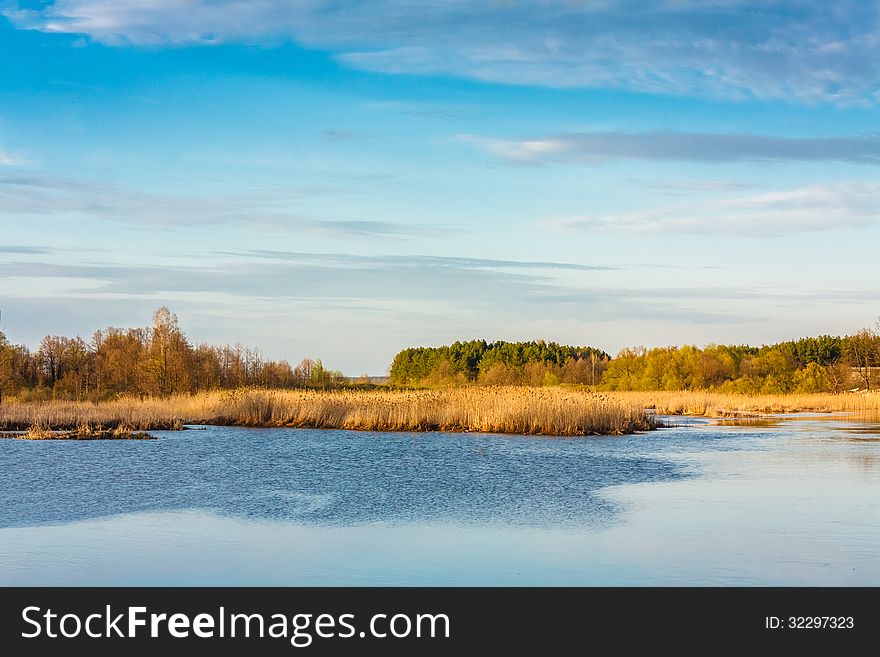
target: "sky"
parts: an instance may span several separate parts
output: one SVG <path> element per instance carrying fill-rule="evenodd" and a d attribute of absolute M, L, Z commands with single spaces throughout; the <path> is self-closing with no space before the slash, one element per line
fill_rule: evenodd
<path fill-rule="evenodd" d="M 0 2 L 0 327 L 11 341 L 34 347 L 45 334 L 90 335 L 97 327 L 150 325 L 153 310 L 168 305 L 192 342 L 254 344 L 270 358 L 317 358 L 349 375 L 382 375 L 399 349 L 468 339 L 544 340 L 599 347 L 613 354 L 626 346 L 725 343 L 762 344 L 809 335 L 850 333 L 873 324 L 880 312 L 880 3 L 863 1 L 620 0 L 496 1 L 71 0 Z"/>

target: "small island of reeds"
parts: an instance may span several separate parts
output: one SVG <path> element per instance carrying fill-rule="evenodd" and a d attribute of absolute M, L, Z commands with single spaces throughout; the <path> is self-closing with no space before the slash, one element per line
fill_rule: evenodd
<path fill-rule="evenodd" d="M 134 431 L 120 424 L 116 424 L 113 428 L 107 428 L 85 424 L 80 425 L 73 429 L 57 429 L 51 428 L 41 421 L 30 425 L 25 431 L 6 431 L 0 432 L 0 439 L 39 440 L 75 440 L 79 441 L 90 440 L 154 440 L 157 438 L 145 432 Z"/>

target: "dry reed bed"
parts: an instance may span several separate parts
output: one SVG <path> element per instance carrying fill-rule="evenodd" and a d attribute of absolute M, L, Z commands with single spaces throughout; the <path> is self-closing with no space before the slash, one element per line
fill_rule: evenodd
<path fill-rule="evenodd" d="M 637 402 L 625 402 L 602 395 L 559 388 L 473 387 L 442 390 L 323 391 L 301 390 L 241 390 L 153 399 L 126 398 L 103 403 L 53 401 L 44 403 L 6 404 L 0 408 L 0 429 L 22 429 L 33 427 L 71 429 L 84 424 L 110 429 L 121 427 L 132 430 L 179 428 L 184 424 L 209 424 L 263 427 L 298 427 L 388 431 L 466 431 L 570 436 L 591 435 L 617 435 L 655 428 L 654 418 Z"/>
<path fill-rule="evenodd" d="M 233 390 L 159 398 L 127 398 L 101 403 L 57 401 L 37 403 L 4 403 L 0 408 L 0 429 L 10 430 L 45 429 L 73 431 L 85 425 L 100 430 L 146 431 L 153 429 L 179 429 L 185 424 L 220 424 L 260 427 L 298 427 L 393 431 L 466 431 L 555 435 L 614 435 L 655 428 L 655 421 L 643 409 L 654 409 L 658 414 L 727 417 L 750 414 L 809 412 L 855 412 L 880 413 L 880 393 L 859 394 L 769 395 L 754 396 L 705 392 L 631 392 L 595 393 L 565 388 L 471 387 L 440 390 L 317 391 L 313 390 Z"/>
<path fill-rule="evenodd" d="M 674 415 L 691 415 L 711 417 L 727 417 L 745 414 L 820 412 L 824 413 L 847 412 L 880 413 L 880 393 L 834 394 L 747 395 L 694 391 L 667 392 L 662 390 L 641 392 L 621 392 L 605 393 L 606 397 L 622 403 L 653 409 L 659 414 Z"/>
<path fill-rule="evenodd" d="M 58 430 L 39 425 L 33 425 L 24 432 L 0 432 L 0 439 L 41 440 L 75 440 L 79 441 L 88 440 L 154 440 L 155 436 L 142 432 L 134 432 L 121 425 L 111 429 L 96 427 L 88 424 L 84 424 L 69 430 Z"/>

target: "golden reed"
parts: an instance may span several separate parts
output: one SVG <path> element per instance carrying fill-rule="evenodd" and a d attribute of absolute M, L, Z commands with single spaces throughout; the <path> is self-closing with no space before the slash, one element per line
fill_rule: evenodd
<path fill-rule="evenodd" d="M 629 404 L 655 410 L 657 414 L 674 415 L 691 415 L 713 417 L 725 417 L 743 414 L 790 413 L 809 412 L 829 413 L 842 412 L 862 412 L 875 413 L 880 412 L 880 393 L 831 394 L 827 393 L 806 394 L 760 395 L 733 394 L 697 391 L 646 391 L 642 392 L 618 392 L 604 393 L 606 397 L 624 404 Z"/>
<path fill-rule="evenodd" d="M 0 428 L 25 430 L 32 427 L 71 429 L 84 425 L 106 428 L 124 427 L 129 430 L 172 429 L 187 424 L 210 424 L 264 427 L 299 427 L 386 431 L 463 431 L 570 436 L 626 434 L 655 428 L 655 421 L 638 400 L 623 401 L 607 395 L 559 388 L 495 387 L 469 387 L 441 390 L 381 390 L 365 391 L 273 390 L 245 389 L 158 398 L 124 398 L 102 403 L 58 401 L 29 403 L 5 403 L 0 409 Z"/>
<path fill-rule="evenodd" d="M 5 402 L 0 408 L 0 429 L 11 430 L 73 430 L 83 426 L 134 431 L 181 428 L 185 424 L 206 424 L 263 427 L 297 427 L 387 431 L 464 431 L 567 436 L 592 435 L 618 435 L 657 428 L 651 410 L 662 415 L 690 415 L 721 417 L 754 414 L 808 412 L 857 412 L 880 413 L 880 393 L 847 394 L 747 395 L 692 391 L 670 392 L 613 392 L 597 393 L 567 387 L 473 387 L 430 390 L 278 390 L 244 389 L 155 398 L 126 397 L 102 403 L 63 401 L 17 403 Z"/>

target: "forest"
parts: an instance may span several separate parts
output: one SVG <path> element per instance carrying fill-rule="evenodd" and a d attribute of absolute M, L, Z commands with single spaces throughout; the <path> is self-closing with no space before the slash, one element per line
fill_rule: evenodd
<path fill-rule="evenodd" d="M 868 328 L 844 337 L 826 336 L 811 337 L 758 347 L 743 345 L 710 345 L 704 348 L 693 346 L 624 349 L 612 359 L 603 351 L 589 347 L 569 347 L 550 342 L 460 342 L 436 348 L 424 347 L 405 349 L 395 356 L 390 371 L 392 384 L 439 386 L 471 383 L 487 385 L 537 385 L 582 384 L 606 391 L 699 390 L 753 394 L 816 393 L 875 388 L 880 374 L 880 334 Z"/>
<path fill-rule="evenodd" d="M 48 399 L 112 399 L 120 395 L 162 396 L 208 390 L 248 387 L 279 388 L 328 388 L 337 386 L 346 380 L 341 373 L 326 369 L 320 360 L 303 359 L 296 367 L 287 362 L 264 359 L 259 350 L 238 344 L 221 346 L 191 344 L 179 326 L 177 317 L 163 306 L 155 312 L 152 327 L 122 329 L 113 327 L 96 331 L 88 342 L 81 337 L 45 336 L 34 351 L 23 345 L 11 345 L 0 331 L 0 402 L 4 396 L 15 396 L 20 401 Z"/>
<path fill-rule="evenodd" d="M 488 385 L 553 385 L 561 383 L 578 383 L 593 385 L 599 383 L 603 371 L 609 363 L 610 356 L 603 351 L 590 347 L 572 347 L 544 341 L 514 342 L 474 340 L 435 348 L 427 347 L 409 348 L 398 353 L 392 361 L 390 372 L 391 383 L 402 385 L 450 385 L 476 382 Z"/>
<path fill-rule="evenodd" d="M 809 337 L 760 347 L 741 345 L 680 346 L 624 349 L 614 358 L 601 349 L 585 346 L 569 346 L 543 341 L 514 342 L 475 340 L 437 347 L 406 348 L 395 356 L 390 367 L 390 383 L 392 387 L 429 388 L 475 385 L 496 386 L 536 386 L 581 385 L 597 391 L 706 391 L 753 394 L 830 393 L 877 388 L 880 377 L 880 321 L 876 330 L 865 328 L 850 335 Z M 321 360 L 303 359 L 298 365 L 265 359 L 258 349 L 236 345 L 193 345 L 179 326 L 177 317 L 164 306 L 154 313 L 152 326 L 123 329 L 113 327 L 96 331 L 88 341 L 80 337 L 46 336 L 35 349 L 9 343 L 0 331 L 0 399 L 14 397 L 20 402 L 47 400 L 111 400 L 122 396 L 166 396 L 236 388 L 324 389 L 351 386 L 357 382 L 325 367 Z"/>

